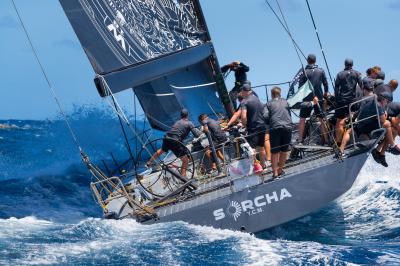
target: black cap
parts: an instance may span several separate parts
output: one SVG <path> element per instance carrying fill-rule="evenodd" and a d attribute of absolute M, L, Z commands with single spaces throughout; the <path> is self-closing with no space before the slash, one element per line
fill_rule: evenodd
<path fill-rule="evenodd" d="M 242 91 L 251 91 L 252 90 L 250 84 L 246 83 L 242 85 L 240 89 Z"/>
<path fill-rule="evenodd" d="M 353 60 L 349 58 L 347 58 L 346 60 L 345 58 L 345 63 L 344 63 L 346 67 L 350 67 L 353 66 Z"/>
<path fill-rule="evenodd" d="M 385 91 L 383 91 L 383 92 L 379 94 L 379 96 L 385 99 L 386 99 L 391 102 L 393 100 L 393 96 L 391 92 Z"/>
<path fill-rule="evenodd" d="M 181 111 L 180 116 L 181 114 L 181 118 L 189 117 L 188 116 L 189 112 L 188 111 L 186 108 L 183 108 Z"/>
<path fill-rule="evenodd" d="M 381 71 L 377 74 L 377 79 L 385 80 L 385 72 Z"/>
<path fill-rule="evenodd" d="M 316 62 L 316 55 L 313 54 L 309 54 L 307 58 L 307 62 L 311 62 L 309 61 L 313 62 Z"/>

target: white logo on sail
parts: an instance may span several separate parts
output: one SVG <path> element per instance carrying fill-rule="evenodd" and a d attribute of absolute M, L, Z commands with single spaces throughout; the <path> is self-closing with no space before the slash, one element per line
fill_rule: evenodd
<path fill-rule="evenodd" d="M 126 44 L 125 39 L 123 35 L 123 31 L 121 29 L 120 31 L 120 26 L 123 26 L 126 22 L 126 21 L 123 15 L 118 11 L 117 13 L 116 20 L 111 24 L 107 26 L 108 30 L 113 33 L 114 37 L 116 41 L 121 43 L 121 45 L 125 52 L 127 51 L 126 48 Z"/>

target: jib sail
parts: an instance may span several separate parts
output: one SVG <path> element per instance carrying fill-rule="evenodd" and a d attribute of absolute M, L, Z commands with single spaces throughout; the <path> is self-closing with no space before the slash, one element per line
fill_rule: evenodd
<path fill-rule="evenodd" d="M 213 48 L 201 10 L 198 0 L 59 0 L 80 41 L 97 75 L 95 81 L 97 89 L 102 96 L 132 88 L 136 94 L 152 126 L 166 131 L 178 117 L 180 109 L 184 107 L 189 109 L 193 118 L 201 113 L 212 114 L 216 112 L 225 112 L 219 96 L 223 96 L 226 104 L 226 90 L 223 83 L 218 79 L 220 72 Z"/>

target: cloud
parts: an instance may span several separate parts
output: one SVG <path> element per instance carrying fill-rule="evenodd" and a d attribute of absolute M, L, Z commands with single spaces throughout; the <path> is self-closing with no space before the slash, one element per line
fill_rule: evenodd
<path fill-rule="evenodd" d="M 392 0 L 386 5 L 391 9 L 400 10 L 400 0 Z"/>
<path fill-rule="evenodd" d="M 75 41 L 68 39 L 63 39 L 61 40 L 56 41 L 52 44 L 56 47 L 70 48 L 71 49 L 78 50 L 80 49 L 80 45 Z"/>
<path fill-rule="evenodd" d="M 2 16 L 4 17 L 0 17 L 0 28 L 17 28 L 19 24 L 17 22 L 15 19 L 9 16 Z"/>

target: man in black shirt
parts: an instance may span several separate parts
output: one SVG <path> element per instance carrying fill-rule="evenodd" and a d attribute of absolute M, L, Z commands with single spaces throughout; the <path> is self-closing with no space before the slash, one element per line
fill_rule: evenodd
<path fill-rule="evenodd" d="M 290 146 L 292 134 L 292 122 L 289 105 L 286 100 L 281 98 L 281 89 L 278 87 L 273 87 L 271 91 L 272 100 L 268 102 L 265 106 L 263 115 L 269 122 L 270 130 L 271 160 L 273 172 L 273 177 L 278 177 L 284 173 L 283 168 L 285 164 L 290 150 Z"/>
<path fill-rule="evenodd" d="M 400 111 L 400 103 L 398 102 L 392 102 L 388 104 L 387 109 L 387 117 L 390 122 L 391 122 L 393 130 L 393 135 L 394 139 L 398 134 L 400 137 L 400 117 L 399 119 Z M 388 83 L 389 89 L 390 87 L 392 94 L 397 89 L 398 85 L 398 81 L 393 79 Z"/>
<path fill-rule="evenodd" d="M 203 132 L 207 134 L 209 133 L 210 135 L 215 148 L 216 148 L 216 154 L 221 161 L 224 161 L 224 157 L 223 154 L 220 149 L 223 143 L 227 141 L 228 139 L 226 135 L 222 130 L 220 125 L 219 122 L 211 118 L 210 118 L 205 114 L 201 114 L 198 119 L 203 128 L 202 127 Z M 210 161 L 212 159 L 211 157 L 212 151 L 208 148 L 205 152 Z M 213 161 L 211 166 L 213 171 L 217 170 L 217 166 L 215 161 Z"/>
<path fill-rule="evenodd" d="M 382 83 L 374 88 L 374 93 L 378 95 L 385 91 L 389 93 L 394 93 L 398 86 L 398 84 L 397 80 L 393 80 L 395 79 L 391 80 L 389 80 L 391 81 L 387 84 Z"/>
<path fill-rule="evenodd" d="M 374 68 L 368 68 L 366 72 L 367 76 L 362 79 L 363 86 L 364 90 L 365 88 L 369 89 L 372 88 L 373 90 L 377 74 L 376 70 L 372 69 Z"/>
<path fill-rule="evenodd" d="M 257 151 L 259 155 L 260 159 L 261 165 L 264 169 L 266 166 L 266 155 L 264 146 L 265 144 L 266 124 L 263 115 L 263 105 L 260 101 L 252 92 L 250 85 L 246 84 L 241 87 L 241 94 L 244 99 L 241 104 L 241 121 L 244 127 L 246 127 L 248 132 L 248 136 L 246 137 L 251 147 Z"/>
<path fill-rule="evenodd" d="M 149 167 L 152 163 L 155 160 L 165 152 L 172 151 L 176 157 L 180 158 L 182 162 L 180 173 L 182 176 L 186 176 L 186 172 L 189 161 L 188 150 L 182 142 L 186 139 L 190 132 L 196 137 L 200 137 L 201 133 L 188 118 L 189 114 L 187 109 L 181 109 L 181 119 L 177 121 L 165 135 L 162 143 L 162 147 L 156 151 L 146 164 Z"/>
<path fill-rule="evenodd" d="M 398 102 L 392 102 L 388 104 L 387 109 L 387 116 L 388 120 L 392 123 L 393 131 L 393 137 L 396 137 L 398 134 L 400 137 L 400 129 L 399 125 L 400 121 L 399 114 L 400 116 L 400 103 Z"/>
<path fill-rule="evenodd" d="M 355 100 L 356 96 L 357 84 L 361 89 L 363 85 L 362 82 L 361 73 L 353 69 L 353 59 L 345 59 L 345 66 L 344 70 L 338 73 L 336 78 L 334 92 L 335 90 L 335 100 L 336 104 L 335 115 L 337 119 L 336 122 L 336 142 L 340 143 L 344 132 L 345 122 L 349 114 L 349 105 Z"/>
<path fill-rule="evenodd" d="M 307 58 L 307 62 L 308 64 L 299 79 L 299 88 L 301 87 L 309 80 L 313 87 L 313 93 L 306 97 L 300 107 L 299 135 L 299 142 L 303 141 L 304 134 L 305 124 L 306 119 L 310 116 L 313 109 L 316 111 L 320 112 L 320 107 L 324 97 L 328 96 L 329 90 L 327 79 L 324 70 L 316 65 L 316 55 L 310 54 Z M 321 122 L 321 129 L 323 137 L 325 142 L 327 142 L 327 130 L 322 121 L 322 118 L 320 118 Z M 324 88 L 324 92 L 322 92 L 322 84 Z"/>
<path fill-rule="evenodd" d="M 247 75 L 246 73 L 250 70 L 248 66 L 243 63 L 238 61 L 235 61 L 230 64 L 225 65 L 221 68 L 221 72 L 224 74 L 229 70 L 234 71 L 235 75 L 235 85 L 233 89 L 229 92 L 229 95 L 233 104 L 235 110 L 237 107 L 237 101 L 241 86 L 247 81 Z"/>
<path fill-rule="evenodd" d="M 381 126 L 386 129 L 385 137 L 383 142 L 375 149 L 371 153 L 375 161 L 381 164 L 385 167 L 388 167 L 385 157 L 385 151 L 387 147 L 395 153 L 400 154 L 400 147 L 394 144 L 393 134 L 390 122 L 386 118 L 385 108 L 389 102 L 389 100 L 392 96 L 390 93 L 384 92 L 373 100 L 366 102 L 361 108 L 357 118 L 359 122 L 355 124 L 353 129 L 349 129 L 343 137 L 340 149 L 342 153 L 343 153 L 352 133 L 352 130 L 355 130 L 358 136 L 364 135 L 368 136 L 374 130 L 379 129 L 379 124 L 378 119 L 379 119 Z M 378 118 L 376 117 L 377 113 L 377 108 L 378 106 Z"/>

